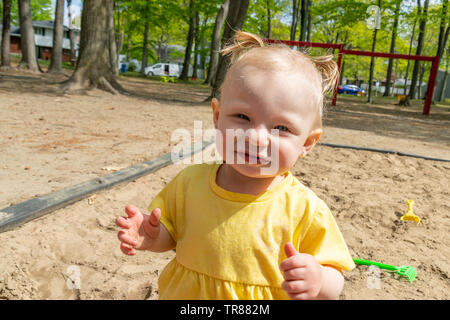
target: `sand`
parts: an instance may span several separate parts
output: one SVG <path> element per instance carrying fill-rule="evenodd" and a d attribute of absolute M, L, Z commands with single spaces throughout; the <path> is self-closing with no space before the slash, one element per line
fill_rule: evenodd
<path fill-rule="evenodd" d="M 38 75 L 14 71 L 0 72 L 0 209 L 34 197 L 62 189 L 169 152 L 178 143 L 170 139 L 174 129 L 184 128 L 192 132 L 195 120 L 201 120 L 204 129 L 213 128 L 210 104 L 202 102 L 209 95 L 209 88 L 197 85 L 163 83 L 136 78 L 121 78 L 120 82 L 132 94 L 116 96 L 97 90 L 74 94 L 62 94 L 58 84 L 65 76 Z M 384 271 L 378 276 L 364 266 L 345 273 L 346 283 L 340 299 L 450 299 L 450 293 L 450 236 L 450 163 L 373 152 L 334 148 L 318 145 L 306 158 L 299 160 L 292 169 L 293 174 L 323 198 L 332 210 L 353 256 L 395 265 L 409 265 L 417 268 L 418 276 L 414 282 L 400 281 Z M 140 252 L 134 257 L 124 256 L 119 248 L 115 218 L 124 214 L 124 207 L 130 202 L 145 211 L 152 198 L 187 164 L 174 164 L 140 178 L 99 193 L 6 232 L 0 233 L 0 299 L 158 299 L 157 281 L 159 273 L 174 256 L 174 251 L 162 253 Z M 450 159 L 450 109 L 432 106 L 430 118 L 421 115 L 422 107 L 418 102 L 411 107 L 399 107 L 379 98 L 377 104 L 370 106 L 359 100 L 339 97 L 338 106 L 326 108 L 323 142 L 387 149 L 433 157 Z M 414 211 L 421 219 L 420 224 L 399 219 L 407 210 L 406 202 L 409 198 L 415 200 Z M 69 282 L 77 272 L 80 283 Z"/>

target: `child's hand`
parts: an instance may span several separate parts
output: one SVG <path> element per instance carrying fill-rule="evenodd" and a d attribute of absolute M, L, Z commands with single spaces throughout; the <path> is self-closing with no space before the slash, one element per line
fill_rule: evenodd
<path fill-rule="evenodd" d="M 121 246 L 120 247 L 123 253 L 129 255 L 135 255 L 136 250 L 147 250 L 151 248 L 153 243 L 158 237 L 160 233 L 160 223 L 161 211 L 159 208 L 155 208 L 150 215 L 143 214 L 133 205 L 129 205 L 124 209 L 128 216 L 128 218 L 124 217 L 118 217 L 116 220 L 116 225 L 124 229 L 118 232 L 118 237 L 121 242 Z"/>
<path fill-rule="evenodd" d="M 322 267 L 313 256 L 297 252 L 293 245 L 291 243 L 287 243 L 284 248 L 287 257 L 280 265 L 280 270 L 283 272 L 283 276 L 285 280 L 282 285 L 282 288 L 286 291 L 290 298 L 295 300 L 312 299 L 318 297 L 322 286 Z"/>

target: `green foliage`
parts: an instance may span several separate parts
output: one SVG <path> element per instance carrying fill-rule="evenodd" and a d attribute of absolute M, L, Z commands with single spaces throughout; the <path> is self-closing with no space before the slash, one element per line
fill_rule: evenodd
<path fill-rule="evenodd" d="M 168 83 L 176 83 L 177 81 L 178 80 L 174 77 L 165 76 L 161 76 L 160 79 L 161 82 Z"/>

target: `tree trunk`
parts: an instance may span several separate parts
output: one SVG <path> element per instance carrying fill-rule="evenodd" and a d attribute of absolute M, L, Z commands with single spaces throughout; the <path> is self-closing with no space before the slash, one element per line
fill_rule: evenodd
<path fill-rule="evenodd" d="M 391 41 L 390 50 L 391 54 L 395 52 L 395 45 L 397 34 L 398 25 L 399 19 L 399 14 L 401 2 L 401 0 L 397 0 L 394 18 Z M 388 66 L 386 78 L 385 91 L 383 95 L 384 96 L 390 96 L 391 82 L 393 63 L 393 58 L 389 58 Z"/>
<path fill-rule="evenodd" d="M 19 0 L 19 17 L 20 23 L 21 43 L 22 59 L 19 65 L 19 69 L 27 69 L 34 72 L 40 72 L 39 67 L 37 62 L 35 41 L 34 36 L 34 30 L 32 25 L 32 21 L 30 4 L 30 0 Z"/>
<path fill-rule="evenodd" d="M 67 0 L 68 16 L 68 24 L 69 32 L 68 30 L 70 45 L 70 57 L 71 63 L 74 63 L 76 60 L 76 56 L 75 39 L 75 35 L 73 31 L 72 18 L 71 6 L 72 0 Z"/>
<path fill-rule="evenodd" d="M 141 74 L 145 76 L 145 68 L 147 67 L 148 61 L 148 52 L 147 54 L 148 46 L 148 41 L 149 23 L 149 19 L 148 15 L 149 9 L 148 2 L 147 0 L 146 5 L 146 6 L 144 10 L 144 25 L 143 44 L 142 57 L 141 70 Z"/>
<path fill-rule="evenodd" d="M 307 30 L 307 36 L 306 41 L 309 42 L 310 42 L 311 34 L 311 32 L 312 16 L 310 11 L 310 9 L 312 5 L 312 1 L 310 0 L 308 0 L 308 13 Z"/>
<path fill-rule="evenodd" d="M 122 49 L 124 36 L 124 28 L 122 28 L 122 19 L 120 13 L 120 5 L 119 1 L 114 1 L 114 4 L 117 9 L 117 24 L 116 43 L 116 56 L 117 60 L 116 63 L 118 67 L 119 65 L 119 59 L 120 53 Z"/>
<path fill-rule="evenodd" d="M 191 57 L 192 45 L 194 41 L 195 26 L 195 22 L 196 12 L 194 12 L 194 0 L 190 0 L 189 5 L 189 13 L 190 17 L 189 22 L 189 28 L 187 41 L 187 45 L 185 51 L 185 55 L 182 72 L 179 78 L 181 80 L 187 80 L 189 76 L 189 69 Z"/>
<path fill-rule="evenodd" d="M 373 76 L 375 60 L 375 57 L 372 56 L 371 59 L 369 75 L 368 92 L 368 103 L 372 104 L 373 102 L 372 88 Z M 377 31 L 378 31 L 377 27 L 375 27 L 374 31 L 372 47 L 372 52 L 375 52 L 376 44 Z M 378 5 L 381 11 L 381 0 L 378 0 Z"/>
<path fill-rule="evenodd" d="M 65 83 L 64 90 L 69 91 L 92 88 L 99 88 L 115 94 L 126 92 L 117 81 L 116 76 L 111 68 L 110 45 L 110 28 L 115 28 L 111 23 L 110 15 L 113 15 L 113 5 L 112 0 L 84 0 L 81 21 L 81 25 L 80 46 L 76 69 L 69 80 Z"/>
<path fill-rule="evenodd" d="M 227 21 L 223 35 L 222 40 L 222 45 L 229 43 L 232 39 L 234 35 L 236 30 L 240 30 L 242 27 L 247 14 L 247 12 L 249 5 L 249 0 L 235 0 L 230 3 L 229 12 L 228 11 Z M 218 68 L 211 95 L 207 100 L 214 98 L 220 97 L 220 89 L 230 62 L 230 56 L 220 56 Z"/>
<path fill-rule="evenodd" d="M 440 25 L 440 31 L 438 41 L 438 46 L 436 55 L 442 58 L 443 54 L 446 44 L 446 42 L 448 38 L 449 27 L 446 28 L 447 23 L 448 19 L 447 13 L 448 11 L 448 0 L 444 0 L 443 3 L 441 20 Z"/>
<path fill-rule="evenodd" d="M 299 18 L 300 10 L 300 1 L 302 0 L 292 0 L 293 8 L 292 18 L 290 34 L 290 41 L 295 41 L 296 30 L 297 28 Z"/>
<path fill-rule="evenodd" d="M 449 59 L 447 57 L 445 66 L 446 64 L 445 72 L 443 80 L 442 89 L 440 93 L 439 100 L 440 102 L 444 102 L 445 98 L 445 93 L 447 84 L 448 74 L 448 63 Z"/>
<path fill-rule="evenodd" d="M 230 0 L 225 0 L 221 6 L 216 18 L 211 45 L 210 61 L 209 68 L 205 82 L 207 84 L 213 85 L 212 81 L 215 79 L 219 58 L 220 40 L 220 36 L 224 21 L 227 16 Z"/>
<path fill-rule="evenodd" d="M 271 20 L 272 18 L 270 6 L 271 2 L 270 0 L 266 0 L 267 10 L 267 32 L 266 37 L 270 39 L 271 35 L 271 28 L 272 30 L 271 24 Z"/>
<path fill-rule="evenodd" d="M 194 33 L 194 57 L 193 70 L 192 79 L 197 79 L 198 77 L 197 71 L 198 67 L 198 58 L 200 43 L 200 33 L 199 29 L 200 25 L 199 18 L 199 14 L 198 12 L 199 11 L 195 12 Z"/>
<path fill-rule="evenodd" d="M 5 69 L 11 67 L 10 60 L 10 30 L 11 8 L 11 0 L 3 0 L 3 20 L 2 18 L 3 26 L 2 32 L 1 55 L 1 67 Z"/>
<path fill-rule="evenodd" d="M 417 18 L 416 18 L 413 25 L 412 32 L 410 40 L 409 49 L 408 55 L 411 55 L 412 47 L 415 33 L 415 29 L 417 21 Z M 405 76 L 405 80 L 404 81 L 405 85 L 404 90 L 404 95 L 407 95 L 407 82 L 409 73 L 410 61 L 412 60 L 408 60 L 407 65 Z M 407 98 L 408 100 L 408 97 Z"/>
<path fill-rule="evenodd" d="M 111 7 L 110 9 L 111 13 L 109 16 L 109 25 L 110 27 L 108 28 L 110 59 L 110 64 L 112 73 L 116 76 L 118 76 L 119 72 L 118 59 L 117 46 L 115 32 L 114 6 L 114 2 L 111 2 Z"/>
<path fill-rule="evenodd" d="M 56 0 L 55 18 L 54 22 L 53 37 L 53 45 L 50 65 L 48 71 L 48 72 L 53 74 L 62 73 L 62 68 L 63 34 L 64 30 L 63 28 L 64 6 L 64 0 Z"/>
<path fill-rule="evenodd" d="M 420 16 L 419 30 L 418 45 L 416 51 L 416 55 L 422 55 L 423 48 L 424 44 L 425 32 L 429 0 L 425 0 L 423 12 Z M 414 98 L 418 77 L 420 60 L 416 60 L 414 64 L 410 90 L 409 95 L 410 99 L 414 99 Z M 418 7 L 420 11 L 420 0 L 418 0 Z"/>
<path fill-rule="evenodd" d="M 301 25 L 299 41 L 306 41 L 307 24 L 308 20 L 309 8 L 309 0 L 302 0 L 301 2 L 300 19 Z"/>

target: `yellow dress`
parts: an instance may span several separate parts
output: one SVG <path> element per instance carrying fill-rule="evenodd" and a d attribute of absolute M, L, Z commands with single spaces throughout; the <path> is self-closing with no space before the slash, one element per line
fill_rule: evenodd
<path fill-rule="evenodd" d="M 161 221 L 176 242 L 176 256 L 165 268 L 160 275 L 158 282 L 159 290 L 159 299 L 265 299 L 290 299 L 280 286 L 284 280 L 278 265 L 286 258 L 284 248 L 285 242 L 291 242 L 299 252 L 312 254 L 320 264 L 332 266 L 340 270 L 352 270 L 355 266 L 345 242 L 329 209 L 324 202 L 294 177 L 291 172 L 286 173 L 284 180 L 272 188 L 258 195 L 241 194 L 228 191 L 216 185 L 216 173 L 221 164 L 214 163 L 210 164 L 204 163 L 185 168 L 157 195 L 148 208 L 149 212 L 158 207 L 162 210 Z"/>

